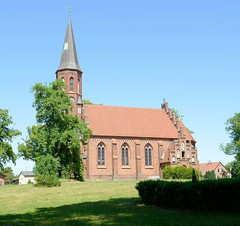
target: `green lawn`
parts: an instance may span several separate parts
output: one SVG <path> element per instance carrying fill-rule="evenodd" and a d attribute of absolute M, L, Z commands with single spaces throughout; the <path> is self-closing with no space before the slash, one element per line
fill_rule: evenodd
<path fill-rule="evenodd" d="M 225 214 L 221 213 L 199 212 L 187 210 L 174 210 L 145 206 L 139 202 L 138 194 L 135 188 L 136 181 L 124 181 L 86 182 L 82 183 L 78 182 L 70 182 L 64 181 L 61 187 L 53 188 L 37 188 L 30 185 L 6 186 L 0 187 L 0 225 L 37 225 L 41 224 L 64 225 L 240 225 L 240 215 Z"/>

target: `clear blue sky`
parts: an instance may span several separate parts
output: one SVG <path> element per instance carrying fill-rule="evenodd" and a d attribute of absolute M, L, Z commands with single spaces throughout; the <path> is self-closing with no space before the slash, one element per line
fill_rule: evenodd
<path fill-rule="evenodd" d="M 49 83 L 55 79 L 55 72 L 59 66 L 62 48 L 68 20 L 68 5 L 72 7 L 71 17 L 80 66 L 83 71 L 83 98 L 106 105 L 154 108 L 160 108 L 163 97 L 169 102 L 169 106 L 174 108 L 184 115 L 183 121 L 187 127 L 195 131 L 194 137 L 197 141 L 198 156 L 201 163 L 210 161 L 220 161 L 224 164 L 234 159 L 219 151 L 219 144 L 229 142 L 228 135 L 225 131 L 225 123 L 228 118 L 233 116 L 240 108 L 240 94 L 239 90 L 240 78 L 240 1 L 220 0 L 185 1 L 141 0 L 108 0 L 68 1 L 54 0 L 26 1 L 0 1 L 0 25 L 1 33 L 0 37 L 1 49 L 0 59 L 1 71 L 0 108 L 9 110 L 14 122 L 14 127 L 22 131 L 24 139 L 27 135 L 26 127 L 35 124 L 35 111 L 32 107 L 33 95 L 29 89 L 36 83 Z M 19 159 L 13 171 L 17 174 L 22 170 L 32 170 L 33 163 Z M 17 142 L 22 142 L 20 136 L 12 145 L 17 153 Z"/>

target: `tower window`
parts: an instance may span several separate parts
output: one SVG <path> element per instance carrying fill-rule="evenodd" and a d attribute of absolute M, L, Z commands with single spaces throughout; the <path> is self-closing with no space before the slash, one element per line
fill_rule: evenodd
<path fill-rule="evenodd" d="M 71 76 L 70 81 L 70 91 L 73 91 L 73 78 Z"/>
<path fill-rule="evenodd" d="M 129 165 L 129 154 L 128 150 L 129 150 L 128 146 L 125 144 L 123 144 L 122 147 L 122 165 Z"/>
<path fill-rule="evenodd" d="M 64 77 L 63 76 L 62 78 L 61 78 L 64 83 L 65 81 Z"/>
<path fill-rule="evenodd" d="M 145 147 L 145 165 L 148 166 L 152 165 L 152 150 L 150 145 L 148 143 Z"/>
<path fill-rule="evenodd" d="M 98 165 L 105 165 L 105 147 L 101 142 L 98 146 Z"/>

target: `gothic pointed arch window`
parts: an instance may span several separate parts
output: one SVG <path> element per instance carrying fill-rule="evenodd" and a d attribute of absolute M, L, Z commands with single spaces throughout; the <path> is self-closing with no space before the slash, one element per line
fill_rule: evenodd
<path fill-rule="evenodd" d="M 70 81 L 70 91 L 73 91 L 73 78 L 71 76 Z"/>
<path fill-rule="evenodd" d="M 127 144 L 123 144 L 122 147 L 121 151 L 122 149 L 122 165 L 124 166 L 128 166 L 129 164 L 129 146 Z"/>
<path fill-rule="evenodd" d="M 151 166 L 152 164 L 152 148 L 148 143 L 145 147 L 145 165 L 147 166 Z"/>
<path fill-rule="evenodd" d="M 98 165 L 101 166 L 101 165 L 105 165 L 105 145 L 102 143 L 101 142 L 98 146 Z"/>

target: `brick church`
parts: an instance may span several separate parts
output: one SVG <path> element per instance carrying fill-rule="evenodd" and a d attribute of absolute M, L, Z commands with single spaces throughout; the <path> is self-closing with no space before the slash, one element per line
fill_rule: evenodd
<path fill-rule="evenodd" d="M 182 165 L 186 167 L 196 167 L 199 171 L 199 163 L 197 153 L 196 142 L 182 122 L 181 120 L 177 120 L 174 114 L 166 101 L 161 105 L 161 109 L 157 109 L 95 105 L 84 105 L 82 101 L 82 77 L 83 73 L 79 65 L 73 33 L 70 15 L 63 47 L 60 65 L 56 72 L 56 77 L 61 79 L 67 84 L 67 88 L 66 92 L 73 104 L 72 114 L 77 114 L 80 120 L 84 120 L 93 132 L 92 138 L 88 142 L 83 149 L 82 155 L 85 167 L 85 179 L 90 180 L 112 180 L 161 178 L 163 168 L 168 165 L 175 166 Z"/>

